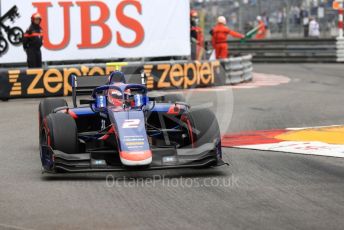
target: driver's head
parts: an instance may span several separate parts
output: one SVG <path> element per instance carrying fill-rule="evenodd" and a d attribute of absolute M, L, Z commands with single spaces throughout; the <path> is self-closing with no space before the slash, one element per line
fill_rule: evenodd
<path fill-rule="evenodd" d="M 123 102 L 123 97 L 122 93 L 118 90 L 114 89 L 110 89 L 108 92 L 108 99 L 109 103 L 115 106 L 122 106 Z"/>
<path fill-rule="evenodd" d="M 130 89 L 126 89 L 124 93 L 125 94 L 125 98 L 128 98 L 131 94 L 131 90 Z"/>
<path fill-rule="evenodd" d="M 115 106 L 122 106 L 124 101 L 122 92 L 116 89 L 110 89 L 108 92 L 108 99 L 109 103 Z M 126 89 L 128 90 L 125 90 L 124 95 L 125 100 L 129 100 L 128 99 L 131 94 L 131 90 L 130 89 Z"/>

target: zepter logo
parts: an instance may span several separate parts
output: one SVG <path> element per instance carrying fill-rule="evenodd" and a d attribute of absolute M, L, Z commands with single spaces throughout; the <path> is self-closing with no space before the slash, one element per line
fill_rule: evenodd
<path fill-rule="evenodd" d="M 101 67 L 95 66 L 91 67 L 85 66 L 74 66 L 76 67 L 64 68 L 50 68 L 45 70 L 43 69 L 14 69 L 8 70 L 9 82 L 12 89 L 9 96 L 18 96 L 22 95 L 25 96 L 50 95 L 65 96 L 69 95 L 72 91 L 72 87 L 70 81 L 70 76 L 73 74 L 77 76 L 103 76 L 108 75 L 114 70 L 119 69 L 115 66 L 111 66 Z M 127 63 L 119 63 L 120 67 Z"/>
<path fill-rule="evenodd" d="M 201 86 L 210 86 L 215 85 L 215 77 L 220 71 L 220 61 L 204 62 L 200 62 L 196 61 L 196 62 L 185 63 L 181 64 L 178 63 L 174 64 L 159 64 L 155 66 L 153 65 L 144 65 L 144 71 L 147 76 L 147 85 L 148 89 L 169 89 L 178 88 L 182 89 L 193 88 Z"/>

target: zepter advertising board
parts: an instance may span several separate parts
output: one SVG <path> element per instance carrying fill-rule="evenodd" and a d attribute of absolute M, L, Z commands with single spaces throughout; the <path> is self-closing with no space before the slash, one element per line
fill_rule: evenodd
<path fill-rule="evenodd" d="M 1 0 L 1 22 L 4 26 L 0 38 L 0 63 L 17 63 L 26 61 L 26 55 L 20 43 L 21 31 L 25 31 L 29 27 L 31 20 L 31 15 L 37 12 L 41 14 L 44 43 L 42 50 L 44 61 L 76 60 L 143 57 L 182 56 L 190 54 L 189 21 L 189 0 L 59 0 Z"/>

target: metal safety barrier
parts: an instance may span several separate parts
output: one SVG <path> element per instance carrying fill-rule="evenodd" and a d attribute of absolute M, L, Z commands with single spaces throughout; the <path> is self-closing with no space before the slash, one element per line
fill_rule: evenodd
<path fill-rule="evenodd" d="M 337 62 L 344 62 L 344 38 L 338 38 L 336 43 L 337 49 Z"/>
<path fill-rule="evenodd" d="M 231 55 L 244 55 L 251 54 L 253 57 L 253 62 L 280 63 L 287 62 L 291 63 L 314 62 L 323 62 L 327 63 L 344 62 L 344 39 L 314 39 L 308 38 L 306 39 L 276 39 L 254 40 L 249 40 L 244 42 L 235 40 L 228 42 Z"/>

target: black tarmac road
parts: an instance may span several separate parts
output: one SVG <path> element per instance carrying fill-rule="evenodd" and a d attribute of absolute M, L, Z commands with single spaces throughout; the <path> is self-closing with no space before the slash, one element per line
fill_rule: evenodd
<path fill-rule="evenodd" d="M 41 175 L 38 145 L 37 110 L 39 99 L 2 101 L 0 104 L 0 229 L 181 229 L 344 229 L 344 159 L 299 155 L 283 153 L 228 149 L 224 149 L 224 158 L 232 166 L 203 170 L 175 170 L 151 172 L 136 172 L 101 174 L 84 174 L 53 176 Z M 198 106 L 211 106 L 218 115 L 223 132 L 241 132 L 239 131 L 344 124 L 344 65 L 317 64 L 269 65 L 255 65 L 255 72 L 288 76 L 291 80 L 290 84 L 252 89 L 239 89 L 187 93 L 189 101 Z"/>

